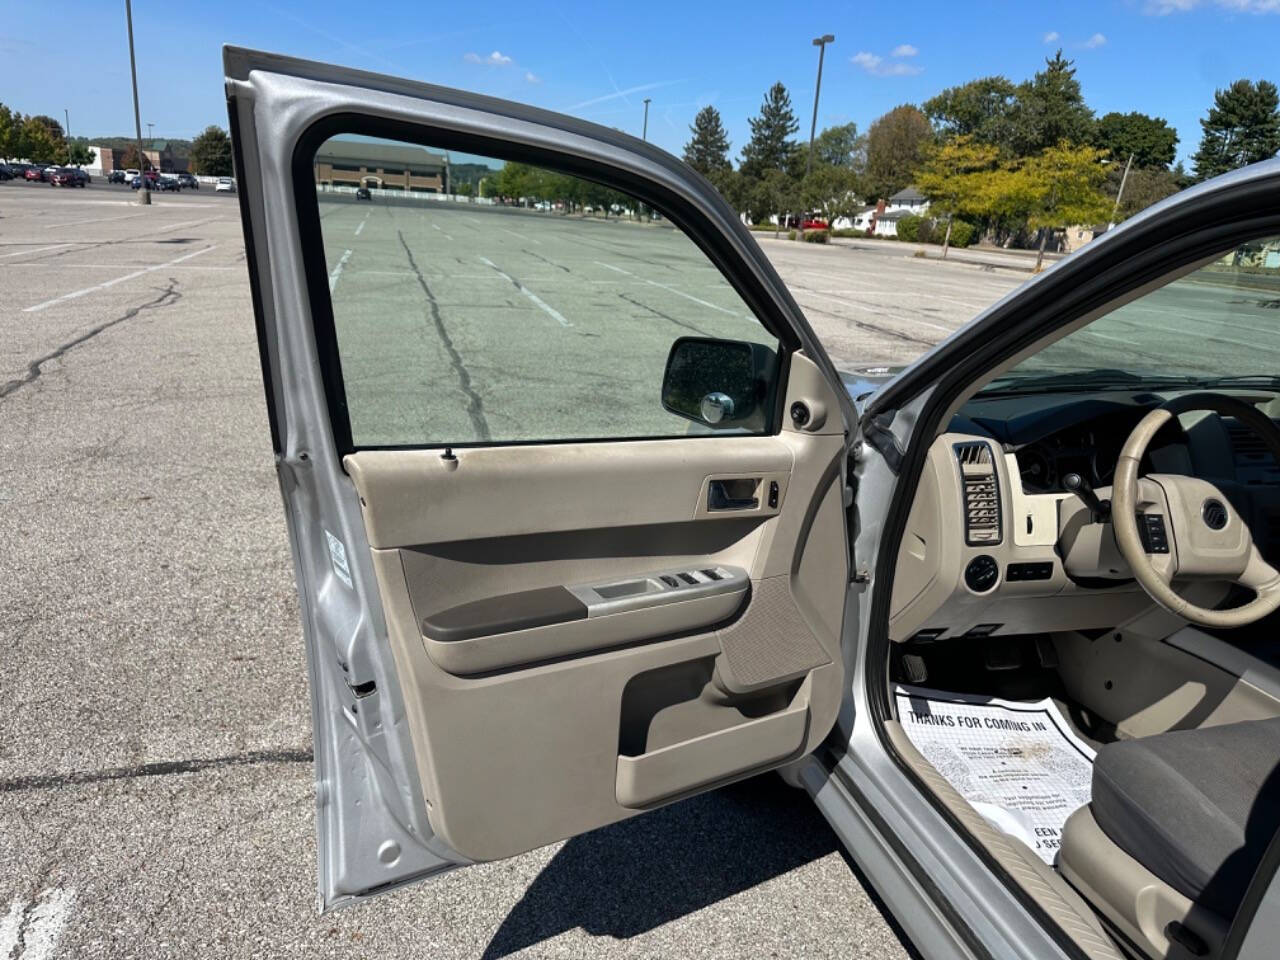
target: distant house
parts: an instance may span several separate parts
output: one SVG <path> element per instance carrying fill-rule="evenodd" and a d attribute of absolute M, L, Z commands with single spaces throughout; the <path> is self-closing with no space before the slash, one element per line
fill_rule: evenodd
<path fill-rule="evenodd" d="M 832 222 L 833 229 L 855 229 L 870 232 L 878 207 L 874 205 L 870 205 L 858 209 L 849 216 L 835 218 Z"/>
<path fill-rule="evenodd" d="M 314 165 L 316 183 L 321 185 L 376 188 L 409 192 L 448 193 L 448 155 L 433 153 L 420 146 L 335 139 L 326 142 L 317 150 Z"/>
<path fill-rule="evenodd" d="M 909 186 L 889 197 L 882 211 L 875 216 L 872 231 L 875 235 L 892 237 L 897 235 L 897 223 L 906 216 L 923 216 L 929 208 L 929 200 L 913 186 Z"/>

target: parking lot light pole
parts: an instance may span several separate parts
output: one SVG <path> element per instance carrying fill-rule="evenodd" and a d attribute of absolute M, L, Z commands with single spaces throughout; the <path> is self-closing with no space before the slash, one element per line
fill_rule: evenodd
<path fill-rule="evenodd" d="M 813 149 L 816 130 L 816 121 L 817 117 L 822 73 L 825 50 L 825 45 L 834 41 L 834 35 L 828 34 L 812 40 L 813 45 L 818 46 L 820 51 L 814 102 L 806 175 L 812 171 Z"/>
<path fill-rule="evenodd" d="M 139 156 L 139 173 L 141 182 L 139 190 L 139 204 L 148 206 L 151 202 L 150 193 L 145 172 L 145 165 L 146 159 L 142 149 L 141 129 L 134 46 L 131 11 L 131 0 L 125 0 L 128 32 L 135 119 L 135 129 L 136 139 Z"/>
<path fill-rule="evenodd" d="M 649 105 L 651 101 L 651 98 L 644 98 L 643 102 L 644 104 L 644 117 L 642 135 L 642 140 L 647 140 L 647 124 L 649 109 Z"/>

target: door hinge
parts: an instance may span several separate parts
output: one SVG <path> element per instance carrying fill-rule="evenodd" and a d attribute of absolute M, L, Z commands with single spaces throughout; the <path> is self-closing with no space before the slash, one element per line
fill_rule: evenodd
<path fill-rule="evenodd" d="M 871 576 L 868 568 L 864 565 L 860 565 L 855 568 L 851 578 L 851 582 L 858 583 L 866 583 L 870 582 Z"/>

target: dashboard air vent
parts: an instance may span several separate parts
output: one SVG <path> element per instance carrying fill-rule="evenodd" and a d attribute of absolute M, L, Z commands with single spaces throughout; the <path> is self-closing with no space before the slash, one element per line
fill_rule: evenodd
<path fill-rule="evenodd" d="M 993 452 L 989 444 L 980 440 L 955 444 L 954 449 L 962 477 L 965 514 L 965 540 L 969 546 L 999 544 L 1002 540 L 1002 533 L 999 489 Z"/>
<path fill-rule="evenodd" d="M 1270 452 L 1262 439 L 1252 429 L 1234 422 L 1228 422 L 1227 428 L 1231 443 L 1237 458 L 1246 458 L 1256 460 L 1271 459 Z"/>

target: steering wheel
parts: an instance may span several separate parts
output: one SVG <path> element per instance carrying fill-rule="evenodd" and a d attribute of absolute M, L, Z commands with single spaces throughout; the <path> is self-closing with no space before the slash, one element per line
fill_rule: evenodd
<path fill-rule="evenodd" d="M 1255 622 L 1280 607 L 1280 572 L 1264 560 L 1253 542 L 1248 526 L 1213 484 L 1198 478 L 1172 474 L 1152 474 L 1139 479 L 1139 465 L 1152 438 L 1164 425 L 1183 412 L 1205 409 L 1230 416 L 1253 429 L 1280 463 L 1280 428 L 1255 406 L 1236 398 L 1212 392 L 1183 395 L 1148 413 L 1132 430 L 1119 455 L 1113 484 L 1111 517 L 1117 545 L 1135 578 L 1157 604 L 1191 622 L 1210 627 L 1240 627 Z M 1182 598 L 1170 585 L 1174 576 L 1230 581 L 1254 590 L 1256 597 L 1240 607 L 1218 610 L 1200 607 Z M 1140 533 L 1139 522 L 1143 524 L 1146 542 Z M 1160 528 L 1167 519 L 1167 534 Z"/>

